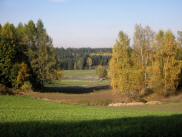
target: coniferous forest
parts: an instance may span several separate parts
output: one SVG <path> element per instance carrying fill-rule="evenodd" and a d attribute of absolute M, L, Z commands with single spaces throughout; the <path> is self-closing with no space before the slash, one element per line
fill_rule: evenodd
<path fill-rule="evenodd" d="M 79 70 L 88 69 L 92 69 L 99 65 L 108 66 L 109 62 L 111 58 L 112 48 L 77 48 L 66 48 L 68 49 L 60 48 L 56 48 L 59 65 L 59 68 L 65 70 L 74 70 L 81 69 Z"/>
<path fill-rule="evenodd" d="M 47 33 L 43 23 L 41 20 L 38 20 L 37 23 L 30 21 L 26 24 L 21 23 L 17 26 L 12 25 L 14 24 L 7 23 L 0 27 L 0 83 L 6 85 L 7 87 L 20 88 L 23 86 L 28 86 L 39 87 L 43 86 L 43 82 L 47 80 L 53 79 L 57 69 L 58 68 L 57 63 L 57 57 L 55 49 L 53 47 L 52 41 Z"/>

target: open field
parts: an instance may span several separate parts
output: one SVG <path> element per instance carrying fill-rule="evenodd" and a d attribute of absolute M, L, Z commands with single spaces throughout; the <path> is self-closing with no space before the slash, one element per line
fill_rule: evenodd
<path fill-rule="evenodd" d="M 30 137 L 34 136 L 39 137 L 45 136 L 46 137 L 55 137 L 59 136 L 64 137 L 120 137 L 122 136 L 127 137 L 133 136 L 138 137 L 146 136 L 155 137 L 177 137 L 182 136 L 182 104 L 181 100 L 182 96 L 172 97 L 166 100 L 162 104 L 156 105 L 128 106 L 119 107 L 115 108 L 106 106 L 114 100 L 112 91 L 109 85 L 109 80 L 99 81 L 93 70 L 77 71 L 73 71 L 65 71 L 65 77 L 59 81 L 53 81 L 47 85 L 42 91 L 26 93 L 29 96 L 0 96 L 0 137 Z"/>
<path fill-rule="evenodd" d="M 87 79 L 90 78 L 95 78 L 93 79 L 97 78 L 96 74 L 96 70 L 64 70 L 64 78 L 69 78 L 70 79 L 74 78 L 78 78 L 85 79 L 83 78 Z"/>
<path fill-rule="evenodd" d="M 168 106 L 168 110 L 162 109 L 154 106 L 153 109 L 145 106 L 139 108 L 127 107 L 119 108 L 97 107 L 92 107 L 76 105 L 69 105 L 53 103 L 45 101 L 33 99 L 29 97 L 3 96 L 0 96 L 0 136 L 5 137 L 31 137 L 33 136 L 40 137 L 44 136 L 49 137 L 56 137 L 58 136 L 65 137 L 63 136 L 70 137 L 78 136 L 83 137 L 102 137 L 100 136 L 109 137 L 132 136 L 139 137 L 143 136 L 158 137 L 176 137 L 182 136 L 182 115 L 181 104 L 171 104 L 161 107 L 164 108 Z M 178 108 L 178 111 L 175 110 Z"/>
<path fill-rule="evenodd" d="M 104 80 L 99 80 L 96 74 L 95 70 L 66 70 L 68 71 L 64 71 L 64 78 L 61 80 L 56 80 L 49 83 L 46 86 L 42 91 L 27 93 L 27 95 L 32 96 L 35 98 L 48 99 L 56 102 L 70 104 L 74 104 L 95 105 L 99 105 L 104 106 L 102 105 L 107 105 L 112 102 L 113 98 L 110 85 L 110 81 L 108 79 Z"/>
<path fill-rule="evenodd" d="M 106 79 L 107 80 L 99 80 L 96 74 L 96 71 L 94 70 L 65 70 L 64 73 L 64 78 L 63 76 L 62 80 L 58 80 L 52 81 L 46 85 L 46 89 L 45 87 L 44 91 L 48 89 L 53 90 L 57 88 L 57 92 L 66 92 L 68 89 L 68 93 L 70 90 L 70 92 L 76 94 L 80 92 L 77 92 L 83 90 L 83 93 L 91 92 L 95 91 L 96 90 L 109 89 L 110 81 Z M 65 90 L 60 90 L 63 88 Z M 90 88 L 90 91 L 87 91 L 87 89 L 89 90 Z M 84 91 L 85 88 L 85 92 Z"/>

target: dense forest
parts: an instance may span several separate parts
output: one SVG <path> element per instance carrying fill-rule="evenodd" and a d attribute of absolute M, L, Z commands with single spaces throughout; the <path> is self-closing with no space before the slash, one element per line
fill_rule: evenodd
<path fill-rule="evenodd" d="M 130 43 L 130 38 L 124 32 L 120 32 L 118 38 L 115 45 L 114 45 L 111 62 L 110 63 L 110 70 L 111 84 L 114 90 L 121 93 L 134 94 L 138 94 L 145 95 L 151 92 L 156 92 L 166 96 L 177 93 L 177 89 L 181 87 L 182 81 L 182 32 L 179 30 L 176 37 L 173 33 L 174 32 L 161 30 L 156 33 L 148 26 L 144 27 L 140 25 L 136 25 L 135 30 L 133 47 Z"/>
<path fill-rule="evenodd" d="M 7 23 L 2 26 L 0 24 L 0 83 L 8 87 L 12 88 L 12 87 L 17 89 L 21 88 L 25 88 L 33 86 L 34 87 L 39 87 L 43 86 L 43 82 L 51 79 L 55 78 L 57 67 L 57 59 L 55 50 L 53 47 L 52 41 L 45 29 L 42 21 L 38 20 L 36 24 L 32 21 L 30 21 L 26 24 L 19 23 L 19 24 L 16 28 L 13 24 Z"/>
<path fill-rule="evenodd" d="M 89 69 L 94 68 L 99 65 L 108 66 L 109 62 L 109 61 L 111 58 L 112 48 L 66 48 L 68 49 L 60 48 L 56 48 L 59 65 L 59 68 L 62 69 L 66 70 L 81 69 Z"/>

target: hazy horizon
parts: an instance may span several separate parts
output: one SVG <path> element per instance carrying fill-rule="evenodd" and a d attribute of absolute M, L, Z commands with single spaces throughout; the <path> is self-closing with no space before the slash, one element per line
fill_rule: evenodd
<path fill-rule="evenodd" d="M 160 29 L 168 30 L 169 29 L 175 32 L 178 30 L 182 30 L 182 11 L 181 4 L 182 6 L 182 1 L 178 0 L 151 0 L 153 1 L 139 0 L 135 1 L 131 0 L 30 0 L 32 1 L 24 0 L 0 0 L 0 24 L 3 24 L 7 22 L 14 23 L 16 26 L 19 22 L 26 23 L 30 20 L 36 21 L 41 18 L 49 35 L 52 37 L 54 46 L 57 47 L 62 47 L 66 48 L 71 47 L 76 48 L 85 47 L 98 48 L 107 47 L 111 48 L 115 42 L 115 41 L 120 30 L 125 32 L 132 38 L 134 30 L 135 24 L 149 25 L 153 29 L 156 31 Z"/>

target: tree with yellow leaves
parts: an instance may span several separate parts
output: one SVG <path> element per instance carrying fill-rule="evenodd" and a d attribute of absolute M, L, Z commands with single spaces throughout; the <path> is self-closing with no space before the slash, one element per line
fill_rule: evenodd
<path fill-rule="evenodd" d="M 130 83 L 129 85 L 130 79 L 130 69 L 131 65 L 130 58 L 130 46 L 129 48 L 130 41 L 128 37 L 124 32 L 120 32 L 118 36 L 119 37 L 115 44 L 113 49 L 112 58 L 110 62 L 110 69 L 109 73 L 111 78 L 111 84 L 114 90 L 116 91 L 125 92 L 130 90 Z"/>
<path fill-rule="evenodd" d="M 172 32 L 169 31 L 165 32 L 161 31 L 155 36 L 154 33 L 148 26 L 144 28 L 140 26 L 136 26 L 136 29 L 134 39 L 134 46 L 133 50 L 130 46 L 130 41 L 128 37 L 125 33 L 121 32 L 119 34 L 119 38 L 116 42 L 113 49 L 112 58 L 110 62 L 110 69 L 109 73 L 111 78 L 111 84 L 114 90 L 114 91 L 118 91 L 124 93 L 132 93 L 136 92 L 142 95 L 144 93 L 149 89 L 155 92 L 160 91 L 163 95 L 167 95 L 174 94 L 176 90 L 181 83 L 182 79 L 182 60 L 180 60 L 178 53 L 180 46 Z"/>
<path fill-rule="evenodd" d="M 135 26 L 134 43 L 134 49 L 135 53 L 134 53 L 137 60 L 136 60 L 139 71 L 143 72 L 141 73 L 143 81 L 141 87 L 142 85 L 142 90 L 146 90 L 144 89 L 148 88 L 148 81 L 149 79 L 147 71 L 147 67 L 151 65 L 152 57 L 152 52 L 154 37 L 155 36 L 154 33 L 149 26 L 143 27 L 141 25 L 137 25 Z"/>
<path fill-rule="evenodd" d="M 178 84 L 179 79 L 179 75 L 181 72 L 181 67 L 180 62 L 176 59 L 177 53 L 177 44 L 175 38 L 175 36 L 171 33 L 173 32 L 167 31 L 164 37 L 164 44 L 161 50 L 162 56 L 164 61 L 163 72 L 164 93 L 165 92 L 164 94 L 168 94 L 171 91 L 175 91 L 179 83 Z"/>
<path fill-rule="evenodd" d="M 23 63 L 22 64 L 21 62 L 20 67 L 16 81 L 16 83 L 17 87 L 21 87 L 24 83 L 26 81 L 27 81 L 30 75 L 29 74 L 29 70 L 27 64 Z"/>

